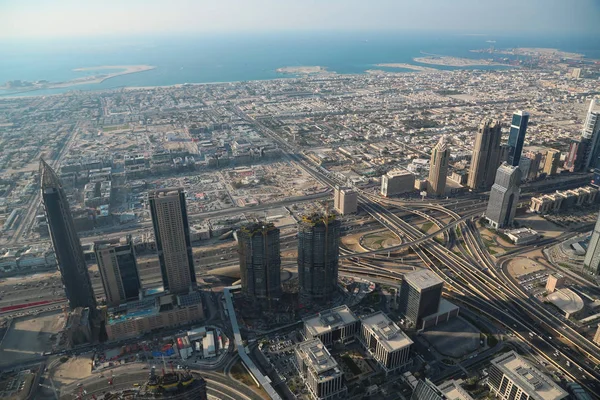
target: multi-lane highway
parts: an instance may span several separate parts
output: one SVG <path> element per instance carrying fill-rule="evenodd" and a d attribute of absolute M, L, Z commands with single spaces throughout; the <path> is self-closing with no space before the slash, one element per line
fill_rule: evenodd
<path fill-rule="evenodd" d="M 570 379 L 578 382 L 599 399 L 600 386 L 596 386 L 600 376 L 591 363 L 597 360 L 599 349 L 595 345 L 589 346 L 589 341 L 574 331 L 566 334 L 570 341 L 570 346 L 562 345 L 556 340 L 557 331 L 562 326 L 552 319 L 540 305 L 533 303 L 508 281 L 500 277 L 495 263 L 487 251 L 477 240 L 467 222 L 470 219 L 453 212 L 448 213 L 454 220 L 452 227 L 457 227 L 464 238 L 467 247 L 462 248 L 467 254 L 457 255 L 421 232 L 391 212 L 383 205 L 384 201 L 378 197 L 359 192 L 359 203 L 362 208 L 386 227 L 402 237 L 406 237 L 409 245 L 428 267 L 437 272 L 446 282 L 453 296 L 476 311 L 502 324 L 530 347 L 532 351 L 542 356 Z M 332 187 L 345 182 L 339 182 L 295 152 L 270 129 L 244 114 L 238 109 L 234 109 L 239 116 L 253 123 L 266 135 L 278 142 L 291 158 L 316 179 Z M 577 349 L 584 349 L 591 358 L 587 361 L 582 357 L 575 357 Z M 440 209 L 445 207 L 439 205 L 431 205 L 432 209 Z M 414 204 L 406 204 L 408 210 L 414 209 Z M 556 357 L 566 361 L 562 364 Z"/>

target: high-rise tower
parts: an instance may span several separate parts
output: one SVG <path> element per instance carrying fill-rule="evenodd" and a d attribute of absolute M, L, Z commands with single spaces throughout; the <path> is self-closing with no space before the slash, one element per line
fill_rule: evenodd
<path fill-rule="evenodd" d="M 68 201 L 59 178 L 53 170 L 44 160 L 40 160 L 41 193 L 52 242 L 69 305 L 72 310 L 78 307 L 89 308 L 93 313 L 96 306 L 96 300 L 88 272 L 82 248 L 74 226 L 73 220 Z"/>
<path fill-rule="evenodd" d="M 592 99 L 588 111 L 582 132 L 582 140 L 586 140 L 588 143 L 585 151 L 584 160 L 585 158 L 584 167 L 585 169 L 596 168 L 600 166 L 599 158 L 600 156 L 600 110 L 598 107 L 597 99 Z"/>
<path fill-rule="evenodd" d="M 139 298 L 141 286 L 132 237 L 128 235 L 125 242 L 119 242 L 99 241 L 95 242 L 95 250 L 96 258 L 108 306 L 117 306 L 131 300 L 135 300 Z"/>
<path fill-rule="evenodd" d="M 579 139 L 572 139 L 570 144 L 569 149 L 564 162 L 563 168 L 572 172 L 577 172 L 581 171 L 584 167 L 585 161 L 586 150 L 589 143 L 589 140 L 583 138 Z"/>
<path fill-rule="evenodd" d="M 427 184 L 427 192 L 433 196 L 443 196 L 445 193 L 448 165 L 450 154 L 449 144 L 446 135 L 443 135 L 432 151 L 430 162 L 429 178 Z"/>
<path fill-rule="evenodd" d="M 498 120 L 484 119 L 481 123 L 476 135 L 467 186 L 473 190 L 488 189 L 492 186 L 496 170 L 500 164 L 500 153 L 501 127 Z"/>
<path fill-rule="evenodd" d="M 520 193 L 521 172 L 519 166 L 512 166 L 507 163 L 503 163 L 497 170 L 495 182 L 490 193 L 490 197 L 485 215 L 490 224 L 493 228 L 503 228 L 511 225 L 515 215 Z"/>
<path fill-rule="evenodd" d="M 246 295 L 255 299 L 263 299 L 272 300 L 280 298 L 282 293 L 281 286 L 280 230 L 271 223 L 263 222 L 258 222 L 245 225 L 239 229 L 237 233 L 242 287 L 242 292 Z"/>
<path fill-rule="evenodd" d="M 332 215 L 314 214 L 303 216 L 298 225 L 298 270 L 300 293 L 313 301 L 326 300 L 331 298 L 337 287 L 339 255 L 340 231 L 341 223 Z"/>
<path fill-rule="evenodd" d="M 549 176 L 556 174 L 560 161 L 561 152 L 555 149 L 549 149 L 546 153 L 544 166 L 543 171 L 545 173 Z"/>
<path fill-rule="evenodd" d="M 585 272 L 595 275 L 600 275 L 600 215 L 599 215 L 590 239 L 585 256 L 583 268 Z"/>
<path fill-rule="evenodd" d="M 509 135 L 508 142 L 509 149 L 508 160 L 509 165 L 518 167 L 524 143 L 528 123 L 529 117 L 529 113 L 522 111 L 518 111 L 513 114 Z"/>
<path fill-rule="evenodd" d="M 149 204 L 153 225 L 164 289 L 173 294 L 187 293 L 196 286 L 196 278 L 194 266 L 192 249 L 189 231 L 189 225 L 186 206 L 185 194 L 183 188 L 173 188 L 152 191 L 148 193 Z"/>
<path fill-rule="evenodd" d="M 416 325 L 420 326 L 422 318 L 438 312 L 443 286 L 443 281 L 433 272 L 426 269 L 421 270 L 405 274 L 400 288 L 399 299 L 399 311 Z"/>

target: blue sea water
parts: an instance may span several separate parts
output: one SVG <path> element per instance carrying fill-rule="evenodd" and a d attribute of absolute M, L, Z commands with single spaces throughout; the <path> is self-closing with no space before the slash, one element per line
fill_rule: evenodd
<path fill-rule="evenodd" d="M 279 67 L 319 65 L 341 74 L 363 73 L 378 63 L 410 63 L 423 52 L 442 55 L 475 58 L 490 57 L 468 51 L 493 46 L 498 49 L 517 47 L 552 47 L 567 51 L 580 52 L 591 58 L 600 58 L 600 37 L 567 37 L 535 36 L 521 37 L 502 35 L 463 35 L 443 33 L 401 32 L 381 32 L 341 33 L 317 32 L 312 33 L 293 33 L 212 35 L 82 39 L 34 41 L 0 42 L 0 83 L 17 79 L 26 81 L 45 80 L 52 82 L 67 81 L 93 72 L 74 72 L 74 68 L 114 65 L 154 65 L 156 69 L 111 78 L 99 84 L 80 85 L 67 88 L 30 92 L 26 95 L 43 95 L 75 90 L 94 90 L 134 86 L 162 86 L 185 83 L 227 82 L 271 79 L 287 77 L 275 71 Z M 454 69 L 451 67 L 436 67 L 444 69 Z"/>

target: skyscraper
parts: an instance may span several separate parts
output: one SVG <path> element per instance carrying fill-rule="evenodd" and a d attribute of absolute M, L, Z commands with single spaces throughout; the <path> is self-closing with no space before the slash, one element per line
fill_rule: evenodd
<path fill-rule="evenodd" d="M 588 142 L 584 157 L 585 161 L 584 166 L 585 169 L 596 168 L 600 166 L 599 160 L 600 154 L 600 110 L 597 106 L 598 104 L 597 99 L 591 99 L 588 111 L 582 132 L 582 140 L 584 139 L 588 141 Z"/>
<path fill-rule="evenodd" d="M 491 191 L 487 209 L 485 215 L 490 224 L 494 228 L 503 228 L 511 225 L 515 215 L 520 193 L 521 172 L 518 166 L 512 166 L 507 163 L 503 163 L 497 170 L 495 182 Z"/>
<path fill-rule="evenodd" d="M 583 139 L 572 139 L 569 148 L 565 161 L 563 168 L 572 172 L 577 172 L 581 171 L 584 167 L 586 150 L 589 140 L 581 138 Z"/>
<path fill-rule="evenodd" d="M 399 311 L 407 318 L 419 327 L 422 318 L 438 312 L 443 285 L 443 281 L 433 272 L 427 269 L 421 270 L 405 274 L 400 288 L 399 299 Z"/>
<path fill-rule="evenodd" d="M 127 236 L 126 241 L 117 243 L 106 241 L 101 241 L 95 242 L 95 250 L 96 258 L 108 306 L 117 306 L 131 300 L 135 300 L 139 298 L 141 286 L 133 244 L 131 236 Z"/>
<path fill-rule="evenodd" d="M 334 209 L 342 215 L 346 215 L 351 214 L 357 212 L 358 196 L 357 192 L 351 188 L 347 187 L 336 187 L 334 191 Z"/>
<path fill-rule="evenodd" d="M 555 149 L 549 149 L 546 153 L 545 162 L 543 172 L 549 176 L 556 175 L 560 160 L 561 152 Z"/>
<path fill-rule="evenodd" d="M 187 293 L 196 286 L 196 277 L 194 267 L 185 196 L 183 188 L 173 188 L 152 191 L 148 193 L 149 206 L 151 214 L 164 289 L 173 294 Z"/>
<path fill-rule="evenodd" d="M 475 138 L 473 152 L 467 186 L 474 190 L 489 189 L 493 184 L 495 172 L 500 164 L 500 153 L 501 127 L 498 120 L 484 119 L 481 123 Z"/>
<path fill-rule="evenodd" d="M 449 144 L 446 135 L 443 135 L 432 151 L 430 162 L 429 178 L 427 184 L 427 192 L 433 196 L 444 196 L 445 191 L 448 167 L 448 163 L 450 156 Z"/>
<path fill-rule="evenodd" d="M 303 216 L 298 225 L 298 270 L 300 294 L 314 301 L 327 300 L 331 298 L 337 287 L 339 255 L 340 231 L 341 225 L 334 215 L 314 214 Z"/>
<path fill-rule="evenodd" d="M 521 168 L 522 176 L 522 180 L 535 180 L 540 172 L 540 168 L 543 156 L 543 153 L 537 150 L 532 151 L 527 151 L 521 159 L 521 160 L 525 157 L 530 160 L 530 164 L 527 172 L 525 171 L 520 163 L 519 167 Z"/>
<path fill-rule="evenodd" d="M 583 270 L 588 273 L 595 275 L 600 275 L 600 215 L 599 215 L 593 231 L 589 242 L 584 260 Z"/>
<path fill-rule="evenodd" d="M 264 299 L 273 300 L 281 297 L 281 285 L 280 230 L 271 223 L 259 222 L 248 224 L 240 228 L 237 233 L 242 289 L 244 294 L 255 299 Z"/>
<path fill-rule="evenodd" d="M 529 114 L 524 111 L 518 111 L 513 114 L 509 135 L 508 142 L 509 149 L 508 160 L 509 165 L 517 167 L 519 163 L 525 138 L 529 118 Z"/>
<path fill-rule="evenodd" d="M 73 220 L 67 198 L 57 175 L 44 160 L 40 160 L 41 193 L 52 242 L 69 305 L 72 310 L 78 307 L 89 307 L 93 313 L 96 306 L 96 300 L 88 272 L 82 248 L 74 226 Z"/>

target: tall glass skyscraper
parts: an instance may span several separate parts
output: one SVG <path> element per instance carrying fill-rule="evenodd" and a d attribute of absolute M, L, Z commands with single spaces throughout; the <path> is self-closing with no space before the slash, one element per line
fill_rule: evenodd
<path fill-rule="evenodd" d="M 587 169 L 600 167 L 599 157 L 600 159 L 600 109 L 597 108 L 597 99 L 592 99 L 588 111 L 582 132 L 582 141 L 585 140 L 588 142 L 585 150 L 584 161 L 584 168 Z"/>
<path fill-rule="evenodd" d="M 509 150 L 508 161 L 509 165 L 514 166 L 519 166 L 519 163 L 523 147 L 529 118 L 529 114 L 524 111 L 518 111 L 513 114 L 508 141 Z"/>
<path fill-rule="evenodd" d="M 117 306 L 131 300 L 138 300 L 141 289 L 141 286 L 132 238 L 129 234 L 124 243 L 120 242 L 116 243 L 107 241 L 101 242 L 95 242 L 95 250 L 96 258 L 106 297 L 107 305 L 112 306 Z"/>
<path fill-rule="evenodd" d="M 590 239 L 587 249 L 584 261 L 584 265 L 583 270 L 588 273 L 595 275 L 600 275 L 600 215 L 599 215 Z"/>
<path fill-rule="evenodd" d="M 274 300 L 280 298 L 282 293 L 281 284 L 280 230 L 271 223 L 263 222 L 258 222 L 244 225 L 237 231 L 238 240 L 242 293 L 254 299 Z"/>
<path fill-rule="evenodd" d="M 313 301 L 326 300 L 331 298 L 337 287 L 339 255 L 340 231 L 341 222 L 332 215 L 313 214 L 303 216 L 298 225 L 298 270 L 300 294 Z"/>
<path fill-rule="evenodd" d="M 500 153 L 501 127 L 498 120 L 484 119 L 480 124 L 478 131 L 475 137 L 471 166 L 468 176 L 468 187 L 474 190 L 487 189 L 493 185 L 494 181 L 495 172 L 500 164 Z"/>
<path fill-rule="evenodd" d="M 166 189 L 156 190 L 149 193 L 149 203 L 164 288 L 172 294 L 185 294 L 196 287 L 196 279 L 186 205 L 185 194 L 183 188 Z"/>
<path fill-rule="evenodd" d="M 83 250 L 76 232 L 69 204 L 61 183 L 55 172 L 44 160 L 40 160 L 41 193 L 52 242 L 66 295 L 71 309 L 79 307 L 89 307 L 91 312 L 95 312 L 96 300 L 84 257 Z"/>
<path fill-rule="evenodd" d="M 521 169 L 517 166 L 512 166 L 507 163 L 503 163 L 497 170 L 495 182 L 492 187 L 485 216 L 492 227 L 496 229 L 510 226 L 513 222 L 520 194 L 520 184 L 522 177 Z"/>

